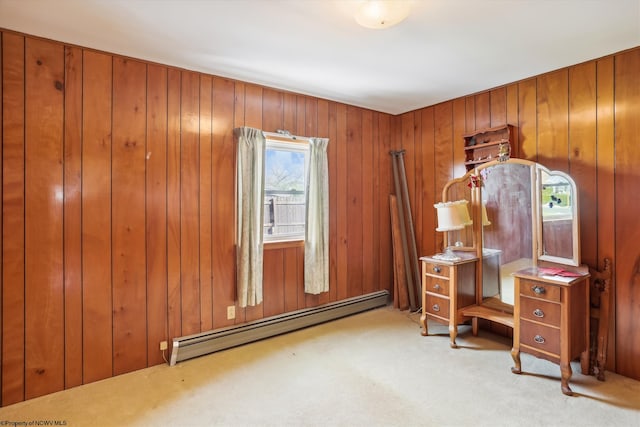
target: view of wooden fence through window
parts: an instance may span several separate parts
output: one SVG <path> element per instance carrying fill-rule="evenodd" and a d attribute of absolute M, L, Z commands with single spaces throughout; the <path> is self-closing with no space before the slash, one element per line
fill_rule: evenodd
<path fill-rule="evenodd" d="M 264 236 L 278 236 L 304 233 L 305 221 L 305 199 L 304 192 L 300 191 L 273 191 L 267 190 L 265 193 L 264 218 Z"/>

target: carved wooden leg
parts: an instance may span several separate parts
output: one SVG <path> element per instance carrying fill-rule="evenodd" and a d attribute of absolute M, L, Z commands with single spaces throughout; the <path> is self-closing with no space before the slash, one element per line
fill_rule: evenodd
<path fill-rule="evenodd" d="M 521 369 L 521 364 L 520 353 L 519 348 L 518 348 L 513 347 L 511 351 L 511 355 L 513 359 L 515 366 L 511 368 L 512 373 L 516 374 L 520 374 L 522 372 Z"/>
<path fill-rule="evenodd" d="M 473 317 L 472 320 L 472 332 L 473 336 L 477 336 L 478 334 L 478 319 L 477 317 Z"/>
<path fill-rule="evenodd" d="M 562 392 L 566 395 L 572 396 L 573 393 L 569 386 L 569 380 L 572 375 L 572 370 L 569 362 L 561 362 L 560 366 L 561 372 L 561 386 Z"/>
<path fill-rule="evenodd" d="M 428 328 L 427 324 L 426 313 L 423 312 L 423 313 L 420 318 L 420 324 L 422 328 L 421 335 L 426 336 L 428 335 Z"/>
<path fill-rule="evenodd" d="M 450 340 L 450 344 L 451 348 L 458 348 L 458 347 L 455 341 L 457 336 L 457 326 L 454 324 L 450 324 L 449 326 Z"/>
<path fill-rule="evenodd" d="M 589 375 L 590 373 L 590 360 L 589 349 L 586 349 L 585 351 L 581 353 L 580 361 L 581 365 L 581 373 L 584 375 Z"/>

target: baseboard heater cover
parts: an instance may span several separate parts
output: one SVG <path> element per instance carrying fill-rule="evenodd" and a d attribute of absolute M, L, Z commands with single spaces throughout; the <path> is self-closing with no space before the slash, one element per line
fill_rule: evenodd
<path fill-rule="evenodd" d="M 169 365 L 173 366 L 178 362 L 274 336 L 333 320 L 383 306 L 388 304 L 389 292 L 385 290 L 326 304 L 312 308 L 304 309 L 243 324 L 173 339 L 173 345 Z"/>

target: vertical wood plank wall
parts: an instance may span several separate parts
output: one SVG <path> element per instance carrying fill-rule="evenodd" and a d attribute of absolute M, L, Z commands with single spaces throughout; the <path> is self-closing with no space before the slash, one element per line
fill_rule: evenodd
<path fill-rule="evenodd" d="M 356 107 L 104 53 L 7 31 L 1 33 L 2 181 L 1 334 L 1 405 L 5 405 L 164 362 L 160 341 L 390 288 L 392 284 L 388 201 L 390 168 L 390 115 Z M 259 306 L 236 311 L 236 319 L 227 321 L 227 307 L 235 305 L 234 195 L 235 163 L 233 128 L 247 125 L 270 131 L 285 129 L 299 135 L 329 137 L 331 269 L 330 291 L 318 296 L 305 295 L 303 288 L 303 248 L 300 244 L 276 245 L 265 249 L 264 302 Z"/>
<path fill-rule="evenodd" d="M 113 55 L 5 31 L 0 34 L 2 179 L 0 188 L 2 233 L 0 326 L 1 330 L 1 405 L 8 404 L 164 362 L 158 342 L 180 336 L 270 316 L 391 287 L 392 267 L 388 196 L 392 191 L 390 150 L 403 148 L 419 254 L 430 254 L 442 247 L 442 233 L 435 233 L 434 203 L 440 201 L 442 185 L 464 172 L 461 134 L 477 129 L 507 123 L 517 126 L 513 154 L 570 173 L 579 185 L 583 262 L 598 268 L 606 256 L 614 261 L 616 306 L 609 351 L 610 369 L 640 380 L 640 330 L 636 326 L 640 313 L 640 255 L 636 249 L 640 236 L 634 213 L 640 204 L 635 196 L 640 160 L 640 49 L 628 51 L 396 116 L 329 101 Z M 330 291 L 318 296 L 304 295 L 302 283 L 302 245 L 275 245 L 265 250 L 264 303 L 236 312 L 236 320 L 226 320 L 227 306 L 235 305 L 234 194 L 235 153 L 232 128 L 247 125 L 270 131 L 284 128 L 296 134 L 329 137 L 330 213 Z"/>

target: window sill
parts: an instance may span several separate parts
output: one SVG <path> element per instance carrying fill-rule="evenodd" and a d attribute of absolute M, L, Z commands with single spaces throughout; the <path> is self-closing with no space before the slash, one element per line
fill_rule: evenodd
<path fill-rule="evenodd" d="M 287 241 L 265 241 L 263 245 L 263 250 L 272 250 L 289 248 L 300 247 L 304 247 L 304 240 L 289 240 Z"/>

